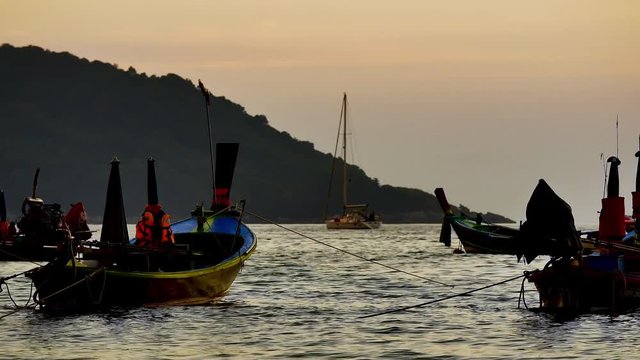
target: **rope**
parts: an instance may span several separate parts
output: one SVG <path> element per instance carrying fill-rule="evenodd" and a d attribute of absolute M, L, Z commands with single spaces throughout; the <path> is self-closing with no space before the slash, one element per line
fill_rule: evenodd
<path fill-rule="evenodd" d="M 22 310 L 30 308 L 34 308 L 36 305 L 37 304 L 33 303 L 29 305 L 24 307 L 23 308 L 19 307 L 8 313 L 4 314 L 1 317 L 0 315 L 0 320 L 1 320 Z"/>
<path fill-rule="evenodd" d="M 11 315 L 16 313 L 21 310 L 31 308 L 35 306 L 35 304 L 30 304 L 31 297 L 33 293 L 33 282 L 31 282 L 30 292 L 26 302 L 24 306 L 18 305 L 11 294 L 9 286 L 5 281 L 26 273 L 34 269 L 31 269 L 26 271 L 9 276 L 4 278 L 0 278 L 0 292 L 2 292 L 1 285 L 5 285 L 8 296 L 15 308 L 14 310 L 6 314 L 0 315 L 0 320 Z"/>
<path fill-rule="evenodd" d="M 13 275 L 7 276 L 9 277 L 4 277 L 0 278 L 0 284 L 6 282 L 4 281 L 9 280 L 24 274 L 31 271 L 35 270 L 35 268 L 33 269 L 25 270 L 25 271 L 17 273 Z"/>
<path fill-rule="evenodd" d="M 11 294 L 10 289 L 8 284 L 4 282 L 3 281 L 0 285 L 5 285 L 8 297 L 16 308 L 25 308 L 29 305 L 31 296 L 33 291 L 33 281 L 31 284 L 30 293 L 27 299 L 26 305 L 22 306 L 18 305 Z M 0 289 L 0 293 L 2 291 L 1 287 Z"/>
<path fill-rule="evenodd" d="M 89 280 L 98 273 L 104 271 L 105 271 L 105 267 L 103 267 L 99 269 L 79 280 L 47 296 L 46 297 L 39 300 L 38 303 L 41 304 L 45 303 L 47 300 L 64 292 L 72 288 L 85 281 Z"/>
<path fill-rule="evenodd" d="M 340 122 L 338 128 L 338 133 L 335 146 L 333 155 L 328 188 L 327 198 L 326 202 L 323 216 L 323 220 L 327 218 L 328 216 L 329 202 L 331 198 L 333 179 L 335 172 L 335 166 L 337 158 L 337 153 L 340 136 L 340 128 L 342 124 L 342 113 L 343 109 L 341 108 Z"/>
<path fill-rule="evenodd" d="M 233 207 L 230 205 L 216 212 L 211 215 L 207 216 L 202 216 L 205 218 L 205 225 L 207 225 L 206 231 L 210 231 L 213 224 L 213 220 L 211 223 L 211 224 L 206 220 L 207 218 L 211 218 L 215 217 L 220 214 L 231 209 Z M 203 226 L 203 231 L 205 230 Z"/>
<path fill-rule="evenodd" d="M 232 243 L 230 250 L 230 252 L 232 252 L 235 246 L 236 241 L 239 236 L 241 225 L 242 218 L 245 210 L 245 199 L 240 202 L 242 206 L 237 224 L 236 229 Z M 241 246 L 238 250 L 238 255 L 240 255 L 240 252 Z"/>
<path fill-rule="evenodd" d="M 403 311 L 414 308 L 420 307 L 439 302 L 453 298 L 461 296 L 465 296 L 478 291 L 506 283 L 526 276 L 526 273 L 503 281 L 472 290 L 461 293 L 454 294 L 452 295 L 415 305 L 399 308 L 377 313 L 363 316 L 358 318 L 361 319 L 379 316 L 387 314 L 392 313 Z"/>
<path fill-rule="evenodd" d="M 29 262 L 39 266 L 43 266 L 41 265 L 43 264 L 35 262 L 29 259 L 4 250 L 0 249 L 0 253 L 2 253 L 10 256 L 22 261 Z"/>
<path fill-rule="evenodd" d="M 454 286 L 428 278 L 415 274 L 378 262 L 374 260 L 368 259 L 362 256 L 337 247 L 316 239 L 284 226 L 274 222 L 266 218 L 252 212 L 246 209 L 245 212 L 259 219 L 291 232 L 307 239 L 311 240 L 315 242 L 346 254 L 366 261 L 392 270 L 398 272 L 418 278 L 441 285 L 450 287 L 454 287 Z"/>
<path fill-rule="evenodd" d="M 520 305 L 521 301 L 525 308 L 526 309 L 528 310 L 529 308 L 527 304 L 526 305 L 525 292 L 525 287 L 524 289 L 525 282 L 527 279 L 528 274 L 529 276 L 529 272 L 525 272 L 524 274 L 525 276 L 523 279 L 521 284 L 521 288 L 519 294 L 518 305 L 518 309 L 520 309 Z"/>
<path fill-rule="evenodd" d="M 233 205 L 230 205 L 226 207 L 225 208 L 218 211 L 207 217 L 210 218 L 213 218 L 222 213 L 231 209 Z M 205 223 L 203 224 L 207 225 L 207 226 L 206 230 L 203 225 L 203 231 L 206 232 L 211 232 L 211 230 L 215 220 L 212 220 L 211 223 L 208 222 L 206 217 L 202 216 L 205 218 Z M 215 240 L 218 246 L 218 247 L 223 248 L 223 247 L 218 236 L 217 236 L 215 232 L 212 232 L 214 240 Z"/>
<path fill-rule="evenodd" d="M 103 271 L 104 276 L 103 277 L 103 282 L 98 298 L 98 300 L 94 300 L 93 295 L 93 293 L 91 289 L 91 283 L 88 281 L 86 282 L 89 296 L 91 300 L 94 305 L 100 305 L 102 302 L 104 291 L 106 287 L 107 272 Z"/>

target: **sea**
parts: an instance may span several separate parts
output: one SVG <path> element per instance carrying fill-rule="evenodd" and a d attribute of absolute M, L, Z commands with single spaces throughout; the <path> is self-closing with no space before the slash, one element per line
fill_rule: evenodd
<path fill-rule="evenodd" d="M 518 278 L 524 272 L 543 267 L 549 258 L 541 257 L 528 266 L 507 255 L 456 254 L 439 242 L 440 224 L 385 224 L 378 230 L 350 231 L 328 231 L 321 225 L 295 225 L 249 224 L 258 238 L 258 247 L 237 278 L 228 295 L 217 303 L 205 306 L 115 308 L 95 313 L 68 315 L 48 314 L 36 308 L 17 309 L 28 303 L 32 290 L 30 280 L 22 276 L 7 280 L 0 295 L 0 359 L 210 359 L 214 358 L 267 359 L 309 358 L 314 359 L 626 359 L 640 357 L 640 311 L 617 316 L 589 314 L 571 318 L 560 318 L 532 310 L 538 306 L 538 297 L 533 285 Z M 0 277 L 6 277 L 38 266 L 27 262 L 0 262 Z M 522 289 L 525 301 L 519 301 Z"/>

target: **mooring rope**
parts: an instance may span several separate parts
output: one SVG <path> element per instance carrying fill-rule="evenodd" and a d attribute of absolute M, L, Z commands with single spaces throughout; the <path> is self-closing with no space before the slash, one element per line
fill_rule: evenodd
<path fill-rule="evenodd" d="M 394 267 L 384 264 L 374 260 L 368 259 L 362 256 L 329 244 L 294 230 L 286 227 L 264 217 L 260 215 L 254 213 L 248 210 L 245 210 L 246 213 L 268 223 L 272 224 L 283 229 L 310 240 L 346 254 L 366 261 L 395 271 L 441 285 L 449 287 L 454 287 L 454 286 L 428 278 Z"/>
<path fill-rule="evenodd" d="M 31 270 L 28 270 L 5 277 L 0 278 L 0 292 L 2 292 L 2 285 L 5 285 L 8 296 L 11 301 L 14 305 L 15 307 L 20 308 L 20 307 L 15 301 L 12 296 L 10 291 L 9 286 L 5 281 L 9 280 L 33 270 L 34 269 L 29 269 Z M 32 282 L 30 293 L 27 302 L 24 307 L 28 306 L 31 296 L 33 289 L 33 284 Z"/>
<path fill-rule="evenodd" d="M 525 282 L 530 274 L 530 272 L 526 271 L 525 270 L 523 279 L 521 284 L 521 288 L 519 294 L 518 305 L 518 309 L 520 309 L 521 300 L 526 310 L 530 309 L 529 308 L 526 302 L 525 295 Z"/>
<path fill-rule="evenodd" d="M 10 256 L 16 259 L 21 261 L 30 262 L 36 265 L 41 266 L 43 265 L 40 263 L 34 262 L 34 261 L 27 258 L 25 258 L 16 254 L 9 252 L 5 250 L 0 249 L 0 253 L 2 253 Z"/>
<path fill-rule="evenodd" d="M 15 308 L 14 310 L 6 314 L 0 315 L 0 320 L 11 315 L 16 313 L 21 310 L 34 307 L 36 304 L 30 304 L 31 297 L 33 293 L 33 281 L 31 284 L 30 292 L 27 301 L 25 305 L 23 306 L 18 305 L 11 294 L 9 286 L 5 281 L 9 280 L 33 270 L 34 269 L 30 269 L 7 277 L 0 278 L 0 292 L 2 292 L 2 285 L 5 285 L 8 296 Z"/>
<path fill-rule="evenodd" d="M 103 277 L 102 288 L 101 286 L 100 292 L 98 298 L 98 300 L 94 300 L 93 293 L 91 288 L 91 284 L 88 280 L 86 283 L 89 297 L 94 305 L 99 305 L 102 303 L 104 291 L 106 287 L 107 271 L 103 271 L 104 276 Z"/>
<path fill-rule="evenodd" d="M 7 294 L 12 303 L 13 303 L 14 307 L 19 308 L 25 308 L 29 305 L 30 301 L 33 291 L 33 282 L 31 282 L 30 292 L 25 305 L 21 306 L 17 304 L 12 295 L 9 286 L 6 282 L 2 281 L 1 283 L 0 281 L 0 286 L 3 285 L 5 286 Z M 2 292 L 2 290 L 0 287 L 0 292 Z"/>
<path fill-rule="evenodd" d="M 35 269 L 35 268 L 27 270 L 26 270 L 9 276 L 0 278 L 0 284 L 6 282 L 6 281 L 14 278 L 24 274 L 31 271 Z"/>
<path fill-rule="evenodd" d="M 15 309 L 8 313 L 4 314 L 0 316 L 0 320 L 1 320 L 22 310 L 26 309 L 35 308 L 35 306 L 38 304 L 34 303 L 32 303 L 24 307 L 19 307 Z"/>
<path fill-rule="evenodd" d="M 362 319 L 367 318 L 374 317 L 397 312 L 404 311 L 410 309 L 424 306 L 435 303 L 444 301 L 453 298 L 461 296 L 465 296 L 478 291 L 506 283 L 526 276 L 526 274 L 518 276 L 489 285 L 483 287 L 460 293 L 455 294 L 441 298 L 428 301 L 420 304 L 389 310 L 382 312 L 377 313 L 358 317 L 358 319 Z"/>
<path fill-rule="evenodd" d="M 106 267 L 101 267 L 101 268 L 95 271 L 81 279 L 55 292 L 37 301 L 38 304 L 42 304 L 46 302 L 47 300 L 64 292 L 80 284 L 85 281 L 89 280 L 94 276 L 100 272 L 105 271 L 106 271 Z"/>
<path fill-rule="evenodd" d="M 217 217 L 216 216 L 231 209 L 233 207 L 230 205 L 204 218 L 210 217 L 209 218 Z M 206 230 L 209 231 L 211 230 L 211 226 L 213 225 L 213 220 L 210 225 L 206 220 L 204 224 L 208 225 Z M 219 240 L 215 239 L 219 242 Z M 203 229 L 204 231 L 204 228 Z"/>

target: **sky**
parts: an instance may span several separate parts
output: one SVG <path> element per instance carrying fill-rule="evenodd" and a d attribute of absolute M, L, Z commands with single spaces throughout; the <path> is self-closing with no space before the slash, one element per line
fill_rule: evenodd
<path fill-rule="evenodd" d="M 541 177 L 571 206 L 578 224 L 596 224 L 604 185 L 603 159 L 620 152 L 621 195 L 626 197 L 627 213 L 631 213 L 630 193 L 634 186 L 640 130 L 640 2 L 635 0 L 397 0 L 289 0 L 173 1 L 161 0 L 59 1 L 0 0 L 0 42 L 18 46 L 35 45 L 54 51 L 66 51 L 83 58 L 98 60 L 152 75 L 174 73 L 194 81 L 201 79 L 212 92 L 244 106 L 250 115 L 264 114 L 274 128 L 313 143 L 318 150 L 330 154 L 334 149 L 343 91 L 348 94 L 354 162 L 383 184 L 421 189 L 430 193 L 443 186 L 451 203 L 465 205 L 476 211 L 500 213 L 517 221 L 525 220 L 526 203 Z"/>

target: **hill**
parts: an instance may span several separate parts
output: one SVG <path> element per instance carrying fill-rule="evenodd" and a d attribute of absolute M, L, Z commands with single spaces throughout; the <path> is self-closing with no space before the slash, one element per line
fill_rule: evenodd
<path fill-rule="evenodd" d="M 3 169 L 0 173 L 0 188 L 4 188 L 10 217 L 17 218 L 22 199 L 30 193 L 35 167 L 41 167 L 38 195 L 47 201 L 61 203 L 66 211 L 69 202 L 84 201 L 92 221 L 100 221 L 103 211 L 110 160 L 115 156 L 119 157 L 126 211 L 130 223 L 137 219 L 146 201 L 146 158 L 155 157 L 160 201 L 176 219 L 188 214 L 197 202 L 209 203 L 211 192 L 206 118 L 202 96 L 192 81 L 173 74 L 149 76 L 132 68 L 120 69 L 116 65 L 79 58 L 67 52 L 57 53 L 33 46 L 17 47 L 5 44 L 0 47 L 0 121 L 2 137 L 0 148 Z M 212 101 L 213 134 L 216 142 L 237 142 L 241 144 L 231 199 L 245 199 L 249 210 L 279 222 L 321 223 L 325 206 L 332 155 L 316 151 L 312 143 L 299 140 L 270 126 L 265 115 L 248 115 L 243 107 L 221 96 L 213 96 Z M 354 203 L 368 201 L 383 217 L 384 222 L 439 222 L 443 216 L 434 196 L 421 190 L 381 185 L 356 166 L 350 166 L 350 200 Z M 489 213 L 483 215 L 488 221 L 505 222 L 509 220 L 499 215 Z M 337 212 L 340 207 L 337 195 L 330 208 Z"/>

